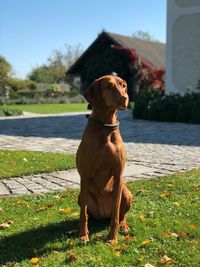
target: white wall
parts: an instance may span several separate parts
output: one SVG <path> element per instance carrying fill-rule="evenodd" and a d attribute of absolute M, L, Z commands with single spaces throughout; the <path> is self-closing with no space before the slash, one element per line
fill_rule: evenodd
<path fill-rule="evenodd" d="M 179 93 L 184 94 L 187 90 L 191 91 L 195 91 L 197 87 L 198 83 L 200 79 L 200 0 L 168 0 L 167 5 L 167 37 L 166 60 L 166 93 Z"/>

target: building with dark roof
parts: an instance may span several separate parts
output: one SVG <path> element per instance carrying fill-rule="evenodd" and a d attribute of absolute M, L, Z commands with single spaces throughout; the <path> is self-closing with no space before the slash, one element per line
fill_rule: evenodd
<path fill-rule="evenodd" d="M 113 73 L 117 73 L 120 77 L 124 79 L 128 82 L 131 75 L 130 72 L 130 63 L 125 56 L 112 48 L 113 45 L 125 48 L 129 48 L 134 49 L 137 54 L 142 60 L 144 62 L 148 64 L 149 66 L 158 68 L 165 67 L 165 44 L 158 42 L 149 41 L 136 38 L 135 37 L 125 36 L 119 34 L 111 33 L 103 31 L 86 50 L 78 59 L 69 69 L 66 73 L 75 76 L 80 76 L 81 80 L 81 90 L 84 91 L 89 85 L 93 80 L 101 76 Z"/>

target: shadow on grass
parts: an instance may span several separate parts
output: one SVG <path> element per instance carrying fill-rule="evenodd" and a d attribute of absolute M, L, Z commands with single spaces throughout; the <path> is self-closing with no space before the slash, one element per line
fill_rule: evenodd
<path fill-rule="evenodd" d="M 73 247 L 68 248 L 66 240 L 71 239 L 78 238 L 78 219 L 73 220 L 63 221 L 59 223 L 51 224 L 44 226 L 42 226 L 36 229 L 31 229 L 27 231 L 14 234 L 10 236 L 0 239 L 0 266 L 10 263 L 15 262 L 20 262 L 24 260 L 29 260 L 34 257 L 43 257 L 46 253 L 50 254 L 54 250 L 62 251 L 64 252 Z M 89 229 L 91 234 L 95 233 L 104 229 L 108 226 L 107 222 L 101 222 L 90 219 L 89 224 L 90 228 Z M 56 242 L 62 242 L 65 241 L 63 246 L 58 249 L 52 246 L 48 247 L 49 246 L 45 247 L 46 244 Z"/>

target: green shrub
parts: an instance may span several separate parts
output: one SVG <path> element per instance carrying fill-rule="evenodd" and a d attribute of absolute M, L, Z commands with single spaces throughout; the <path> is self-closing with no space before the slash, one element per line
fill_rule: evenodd
<path fill-rule="evenodd" d="M 156 121 L 175 122 L 183 122 L 190 123 L 188 122 L 196 123 L 200 123 L 200 94 L 195 93 L 189 94 L 182 96 L 178 94 L 168 95 L 163 96 L 162 94 L 153 94 L 149 92 L 145 92 L 137 98 L 133 111 L 133 117 L 137 119 L 144 119 Z"/>
<path fill-rule="evenodd" d="M 196 123 L 199 124 L 200 122 L 200 98 L 194 102 L 193 107 L 191 114 L 191 121 L 192 123 Z"/>
<path fill-rule="evenodd" d="M 145 112 L 145 116 L 144 118 L 148 120 L 155 121 L 153 120 L 160 121 L 160 112 L 159 108 L 158 101 L 152 101 L 152 103 L 151 101 L 147 107 L 146 106 Z"/>
<path fill-rule="evenodd" d="M 0 117 L 2 116 L 6 116 L 5 115 L 2 109 L 0 107 Z"/>
<path fill-rule="evenodd" d="M 161 98 L 163 95 L 163 93 L 162 92 L 150 89 L 148 90 L 143 90 L 137 98 L 135 104 L 134 103 L 133 113 L 133 117 L 137 119 L 146 119 L 147 117 L 147 110 L 150 102 Z"/>
<path fill-rule="evenodd" d="M 161 121 L 168 122 L 166 121 L 172 122 L 176 122 L 176 115 L 178 107 L 179 99 L 180 101 L 180 96 L 176 95 L 169 95 L 171 96 L 166 96 L 160 100 L 160 111 L 161 109 L 160 116 L 160 121 Z"/>
<path fill-rule="evenodd" d="M 163 96 L 161 97 L 156 97 L 153 101 L 149 101 L 149 103 L 145 111 L 145 119 L 149 120 L 160 121 L 168 121 L 172 122 L 176 121 L 176 113 L 178 106 L 178 101 L 177 97 L 171 96 Z"/>
<path fill-rule="evenodd" d="M 23 113 L 22 111 L 18 109 L 14 109 L 7 106 L 1 106 L 0 109 L 0 116 L 13 116 L 22 115 Z"/>
<path fill-rule="evenodd" d="M 187 102 L 184 102 L 186 101 L 179 103 L 176 115 L 176 119 L 178 122 L 182 122 L 189 123 L 191 121 L 191 117 L 193 105 L 192 101 L 191 100 Z"/>
<path fill-rule="evenodd" d="M 139 98 L 136 102 L 134 106 L 133 113 L 133 117 L 137 119 L 144 119 L 144 112 L 148 104 L 148 99 L 143 98 Z"/>

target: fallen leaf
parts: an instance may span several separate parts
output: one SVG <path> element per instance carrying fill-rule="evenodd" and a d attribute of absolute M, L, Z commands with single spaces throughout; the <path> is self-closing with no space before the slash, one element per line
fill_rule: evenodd
<path fill-rule="evenodd" d="M 142 194 L 144 194 L 150 192 L 150 190 L 142 189 L 141 189 L 136 192 L 136 196 Z"/>
<path fill-rule="evenodd" d="M 196 225 L 195 224 L 191 224 L 189 225 L 191 229 L 196 229 Z"/>
<path fill-rule="evenodd" d="M 177 233 L 178 237 L 185 238 L 187 234 L 185 231 L 181 231 Z"/>
<path fill-rule="evenodd" d="M 182 238 L 186 237 L 187 233 L 183 231 L 177 232 L 178 233 L 174 232 L 171 232 L 171 233 L 168 231 L 164 231 L 162 234 L 163 237 L 169 237 Z"/>
<path fill-rule="evenodd" d="M 125 235 L 124 238 L 128 241 L 132 241 L 136 238 L 134 237 L 129 235 Z"/>
<path fill-rule="evenodd" d="M 160 194 L 160 198 L 172 197 L 171 196 L 173 195 L 170 193 L 162 193 L 164 194 Z"/>
<path fill-rule="evenodd" d="M 178 207 L 181 205 L 177 202 L 172 202 L 172 204 Z"/>
<path fill-rule="evenodd" d="M 115 253 L 116 258 L 117 257 L 120 257 L 121 253 L 120 255 L 120 252 L 119 252 Z"/>
<path fill-rule="evenodd" d="M 4 223 L 0 224 L 0 229 L 5 229 L 10 228 L 11 224 L 13 224 L 13 221 L 5 221 Z"/>
<path fill-rule="evenodd" d="M 168 231 L 163 231 L 162 234 L 163 237 L 170 237 L 171 235 L 172 234 Z"/>
<path fill-rule="evenodd" d="M 46 206 L 38 208 L 37 211 L 38 212 L 40 212 L 53 207 L 53 204 L 47 204 Z"/>
<path fill-rule="evenodd" d="M 58 251 L 54 250 L 51 252 L 56 255 L 60 254 L 59 253 Z"/>
<path fill-rule="evenodd" d="M 148 244 L 152 242 L 152 240 L 144 240 L 141 245 L 143 247 L 147 246 Z"/>
<path fill-rule="evenodd" d="M 174 187 L 176 185 L 174 183 L 170 183 L 169 182 L 168 187 Z"/>
<path fill-rule="evenodd" d="M 194 185 L 193 183 L 192 188 L 195 192 L 199 187 L 199 185 L 195 184 Z"/>
<path fill-rule="evenodd" d="M 16 201 L 16 205 L 22 205 L 23 203 L 23 202 L 19 200 L 20 201 Z"/>
<path fill-rule="evenodd" d="M 23 161 L 27 162 L 29 161 L 25 158 L 23 158 Z"/>
<path fill-rule="evenodd" d="M 61 213 L 66 214 L 71 212 L 71 208 L 60 208 L 59 211 Z"/>
<path fill-rule="evenodd" d="M 139 220 L 143 222 L 145 220 L 145 216 L 143 215 L 141 215 L 137 218 L 139 218 Z"/>
<path fill-rule="evenodd" d="M 171 258 L 170 259 L 167 255 L 165 255 L 160 259 L 160 263 L 162 264 L 173 263 L 176 261 L 174 260 Z"/>
<path fill-rule="evenodd" d="M 31 261 L 31 263 L 36 264 L 42 260 L 42 258 L 39 258 L 35 257 L 37 258 L 33 258 L 29 261 Z"/>
<path fill-rule="evenodd" d="M 179 237 L 177 233 L 171 233 L 171 235 L 169 236 L 177 238 Z"/>
<path fill-rule="evenodd" d="M 127 246 L 127 245 L 123 243 L 124 244 L 118 245 L 120 246 L 113 247 L 113 251 L 114 250 L 121 252 L 125 250 Z"/>
<path fill-rule="evenodd" d="M 71 262 L 72 261 L 74 261 L 78 259 L 78 257 L 74 252 L 70 251 L 67 255 L 67 259 Z"/>
<path fill-rule="evenodd" d="M 154 267 L 154 266 L 148 263 L 143 266 L 145 267 Z"/>

